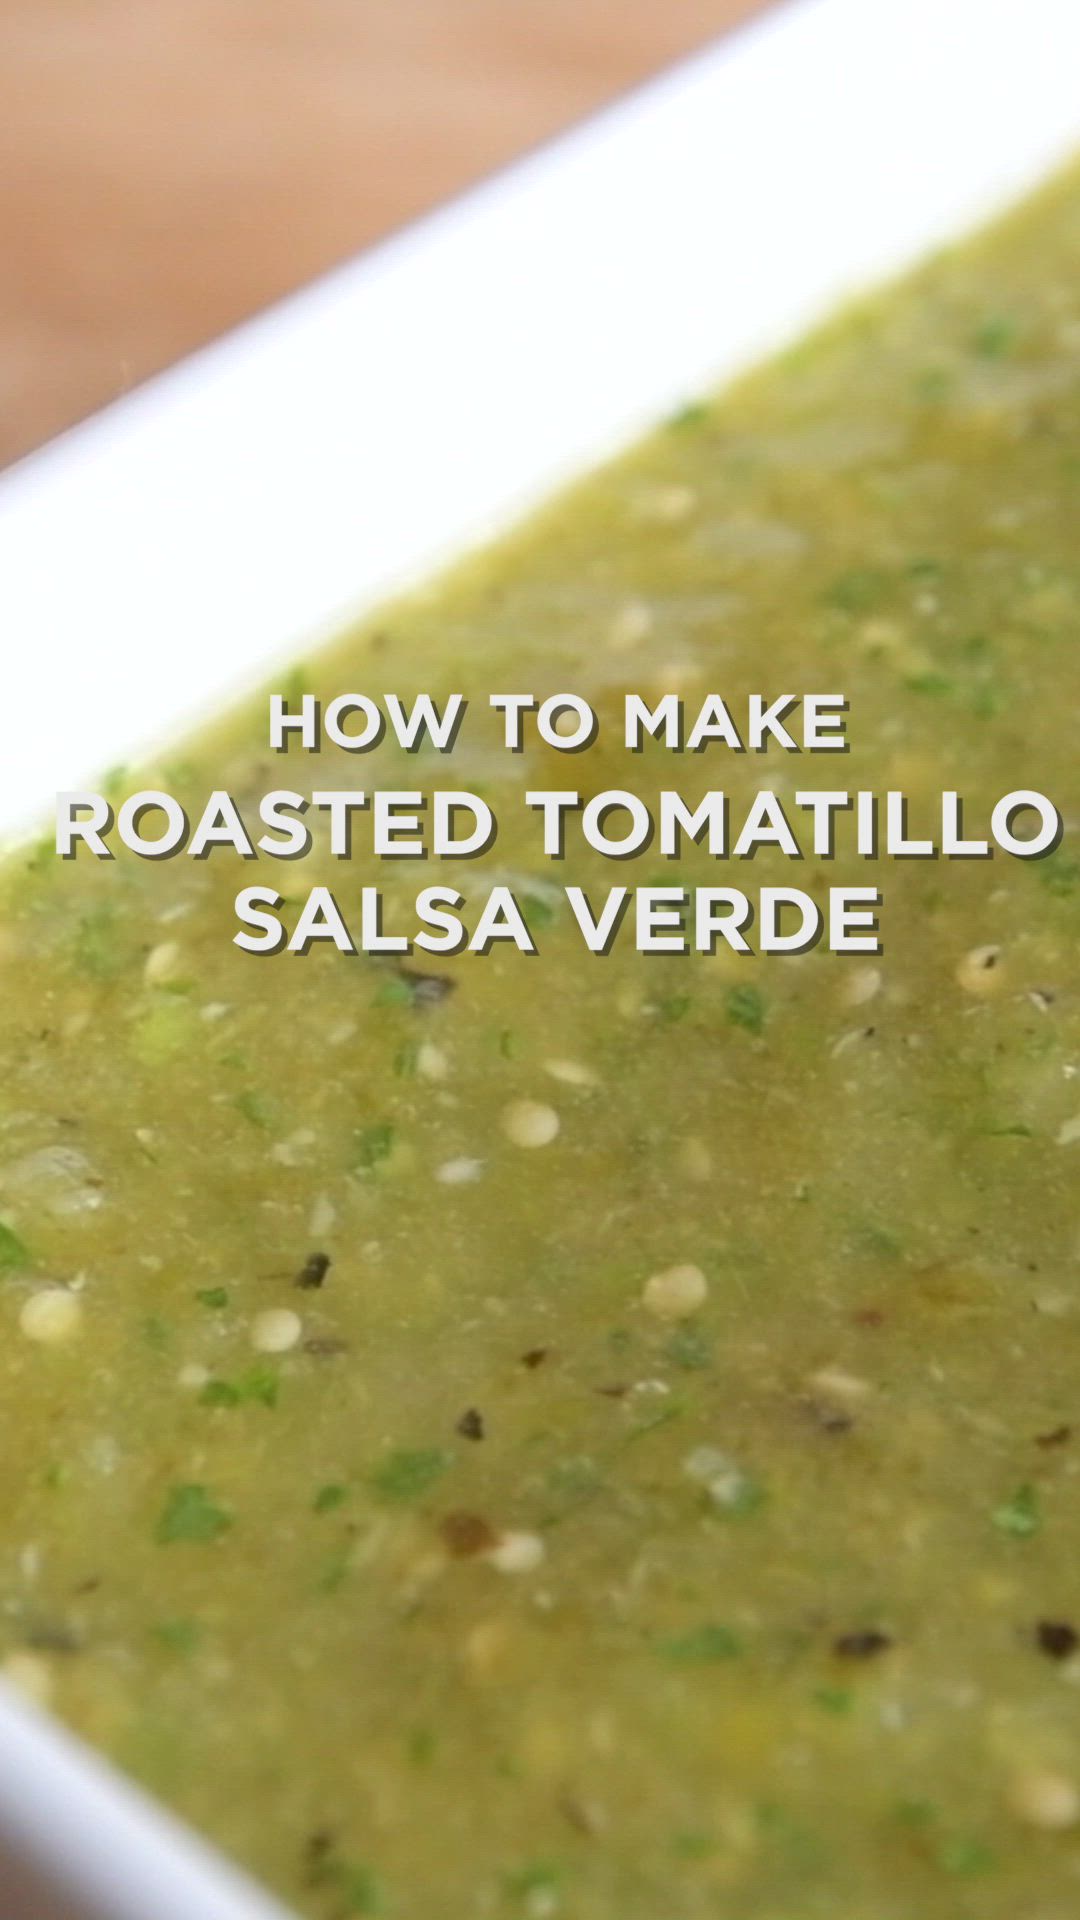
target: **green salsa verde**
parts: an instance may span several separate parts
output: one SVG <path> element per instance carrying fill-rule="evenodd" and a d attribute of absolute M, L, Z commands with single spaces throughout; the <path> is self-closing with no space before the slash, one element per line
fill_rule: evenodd
<path fill-rule="evenodd" d="M 1012 216 L 658 432 L 507 539 L 297 671 L 291 691 L 466 692 L 576 689 L 600 712 L 601 740 L 573 769 L 532 737 L 519 757 L 471 723 L 454 755 L 272 756 L 263 699 L 116 792 L 160 783 L 197 811 L 214 786 L 248 800 L 285 785 L 466 786 L 489 796 L 502 830 L 461 891 L 507 881 L 526 903 L 539 955 L 248 957 L 231 944 L 236 887 L 263 878 L 287 895 L 377 882 L 399 919 L 417 891 L 411 864 L 333 863 L 321 845 L 298 867 L 12 854 L 0 881 L 0 1356 L 7 1454 L 0 1548 L 3 1670 L 315 1920 L 815 1920 L 1073 1920 L 1080 1897 L 1080 1076 L 1075 751 L 1080 695 L 1080 173 L 1073 170 Z M 913 805 L 955 784 L 978 814 L 1017 786 L 1056 795 L 1070 830 L 1050 859 L 888 865 L 881 956 L 585 953 L 559 889 L 610 885 L 611 868 L 577 841 L 556 875 L 517 802 L 525 786 L 626 784 L 618 718 L 625 692 L 749 693 L 835 685 L 850 698 L 850 756 L 798 762 L 799 784 L 904 789 Z M 644 854 L 622 880 L 715 880 L 695 849 L 674 866 Z M 866 882 L 865 862 L 802 865 L 807 890 Z M 743 801 L 763 779 L 755 757 L 726 756 L 719 782 Z M 641 754 L 635 785 L 648 801 L 672 776 L 661 749 Z M 679 769 L 688 795 L 719 783 L 707 756 Z M 791 882 L 789 863 L 763 851 L 754 882 Z"/>

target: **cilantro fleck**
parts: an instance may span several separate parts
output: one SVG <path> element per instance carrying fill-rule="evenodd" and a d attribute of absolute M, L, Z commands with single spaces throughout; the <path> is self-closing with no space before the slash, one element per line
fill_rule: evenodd
<path fill-rule="evenodd" d="M 726 1011 L 729 1024 L 739 1027 L 758 1036 L 763 1030 L 765 1019 L 765 1001 L 759 989 L 747 982 L 730 987 L 726 999 Z"/>
<path fill-rule="evenodd" d="M 450 1464 L 452 1456 L 440 1449 L 399 1449 L 388 1454 L 372 1473 L 371 1482 L 376 1493 L 386 1501 L 402 1503 L 418 1498 L 431 1489 Z"/>
<path fill-rule="evenodd" d="M 343 1485 L 335 1483 L 327 1483 L 316 1492 L 312 1504 L 313 1511 L 319 1514 L 334 1510 L 342 1505 L 347 1497 L 347 1490 Z"/>
<path fill-rule="evenodd" d="M 158 1544 L 181 1542 L 205 1543 L 215 1541 L 233 1525 L 231 1513 L 214 1503 L 203 1484 L 179 1484 L 171 1487 L 155 1530 L 155 1539 Z"/>
<path fill-rule="evenodd" d="M 211 1379 L 200 1389 L 199 1400 L 201 1404 L 214 1407 L 233 1407 L 239 1403 L 239 1395 L 237 1389 L 230 1383 L 223 1380 Z"/>
<path fill-rule="evenodd" d="M 1052 897 L 1067 897 L 1075 892 L 1080 882 L 1080 857 L 1064 853 L 1060 848 L 1035 860 L 1035 871 Z"/>
<path fill-rule="evenodd" d="M 701 401 L 692 401 L 685 404 L 669 417 L 667 424 L 670 429 L 678 430 L 698 427 L 707 422 L 710 417 L 709 405 Z"/>
<path fill-rule="evenodd" d="M 742 1642 L 732 1630 L 722 1625 L 704 1624 L 685 1633 L 660 1640 L 657 1644 L 657 1651 L 665 1658 L 677 1664 L 709 1663 L 738 1657 L 743 1651 Z"/>
<path fill-rule="evenodd" d="M 152 1314 L 145 1317 L 142 1324 L 143 1335 L 148 1345 L 157 1352 L 167 1351 L 171 1344 L 172 1335 L 170 1325 L 160 1315 Z"/>
<path fill-rule="evenodd" d="M 812 1696 L 814 1703 L 824 1711 L 838 1717 L 847 1715 L 852 1711 L 855 1704 L 855 1695 L 851 1689 L 829 1686 L 822 1686 L 814 1691 Z"/>
<path fill-rule="evenodd" d="M 552 925 L 556 918 L 555 908 L 550 902 L 536 895 L 525 894 L 521 902 L 527 924 L 532 931 L 544 930 Z"/>
<path fill-rule="evenodd" d="M 363 1865 L 342 1863 L 337 1874 L 338 1889 L 347 1914 L 375 1916 L 384 1912 L 384 1896 L 381 1882 L 371 1869 Z"/>
<path fill-rule="evenodd" d="M 201 1638 L 201 1630 L 197 1622 L 187 1618 L 178 1617 L 163 1620 L 152 1626 L 151 1631 L 155 1639 L 169 1651 L 184 1655 L 192 1653 L 197 1647 Z"/>
<path fill-rule="evenodd" d="M 943 1871 L 958 1876 L 968 1876 L 992 1870 L 996 1863 L 993 1853 L 980 1841 L 962 1837 L 953 1837 L 942 1842 L 937 1852 L 937 1862 Z"/>
<path fill-rule="evenodd" d="M 993 359 L 1003 357 L 1015 343 L 1017 330 L 1015 321 L 1002 314 L 992 314 L 983 319 L 975 329 L 971 341 L 973 351 L 980 357 Z"/>
<path fill-rule="evenodd" d="M 991 1515 L 992 1524 L 1000 1531 L 1016 1538 L 1028 1538 L 1037 1531 L 1041 1523 L 1037 1491 L 1029 1482 L 1018 1487 L 1011 1498 L 994 1509 Z"/>
<path fill-rule="evenodd" d="M 878 569 L 859 566 L 835 578 L 827 588 L 825 597 L 829 605 L 841 611 L 849 613 L 862 613 L 877 605 L 883 597 L 888 584 L 886 576 Z"/>
<path fill-rule="evenodd" d="M 207 1308 L 217 1311 L 225 1309 L 229 1303 L 229 1294 L 226 1288 L 219 1286 L 196 1290 L 196 1298 Z"/>
<path fill-rule="evenodd" d="M 684 1326 L 679 1328 L 671 1335 L 664 1349 L 666 1356 L 673 1364 L 688 1370 L 704 1370 L 711 1364 L 712 1354 L 710 1345 L 700 1333 L 691 1327 Z"/>
<path fill-rule="evenodd" d="M 946 675 L 932 669 L 910 674 L 905 678 L 904 685 L 909 691 L 930 696 L 944 696 L 954 692 L 954 682 Z"/>
<path fill-rule="evenodd" d="M 17 1271 L 27 1267 L 32 1263 L 28 1249 L 16 1233 L 6 1225 L 0 1222 L 0 1271 Z"/>
<path fill-rule="evenodd" d="M 263 1095 L 252 1089 L 246 1089 L 236 1095 L 233 1104 L 248 1122 L 261 1130 L 267 1130 L 271 1127 L 272 1111 L 270 1104 Z"/>
<path fill-rule="evenodd" d="M 356 1149 L 355 1168 L 360 1171 L 370 1171 L 390 1156 L 394 1140 L 394 1127 L 388 1123 L 382 1122 L 354 1130 Z"/>
<path fill-rule="evenodd" d="M 72 952 L 73 962 L 77 970 L 94 979 L 103 980 L 110 978 L 118 971 L 121 959 L 113 933 L 115 910 L 112 904 L 101 903 L 78 920 Z"/>
<path fill-rule="evenodd" d="M 394 1073 L 397 1078 L 408 1079 L 415 1077 L 419 1050 L 418 1043 L 411 1041 L 401 1046 L 395 1054 L 393 1064 Z"/>
<path fill-rule="evenodd" d="M 267 1362 L 258 1361 L 232 1382 L 213 1378 L 200 1390 L 199 1399 L 202 1404 L 214 1407 L 236 1407 L 244 1404 L 257 1403 L 269 1408 L 275 1407 L 278 1399 L 280 1377 L 276 1368 Z"/>
<path fill-rule="evenodd" d="M 558 1892 L 561 1876 L 558 1868 L 547 1862 L 531 1862 L 509 1872 L 504 1877 L 505 1892 L 513 1897 L 532 1903 L 533 1896 L 554 1896 Z"/>
<path fill-rule="evenodd" d="M 411 1006 L 413 995 L 407 979 L 392 973 L 381 981 L 374 995 L 372 1004 L 376 1007 Z"/>
<path fill-rule="evenodd" d="M 316 1582 L 316 1590 L 327 1595 L 335 1592 L 342 1586 L 350 1570 L 351 1564 L 351 1548 L 346 1545 L 338 1548 L 326 1562 Z"/>

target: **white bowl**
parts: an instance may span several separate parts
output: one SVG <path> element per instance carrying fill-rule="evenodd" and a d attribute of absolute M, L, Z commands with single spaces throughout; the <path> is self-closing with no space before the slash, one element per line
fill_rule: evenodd
<path fill-rule="evenodd" d="M 797 0 L 661 78 L 604 114 L 151 384 L 0 479 L 0 608 L 6 712 L 0 771 L 0 834 L 14 833 L 46 814 L 53 795 L 158 744 L 398 587 L 460 553 L 671 408 L 795 335 L 846 294 L 894 271 L 995 210 L 1080 145 L 1080 5 L 1062 0 Z M 16 1875 L 32 1886 L 21 1911 L 43 1920 L 285 1920 L 284 1910 L 55 1724 L 0 1688 L 0 1847 L 9 1864 L 3 1917 L 18 1920 Z"/>

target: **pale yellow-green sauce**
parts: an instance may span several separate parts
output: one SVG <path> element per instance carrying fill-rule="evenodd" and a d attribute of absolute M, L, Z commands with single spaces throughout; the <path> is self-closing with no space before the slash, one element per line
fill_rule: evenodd
<path fill-rule="evenodd" d="M 626 785 L 618 722 L 624 692 L 844 690 L 852 753 L 798 761 L 642 755 L 638 789 L 826 785 L 904 788 L 913 804 L 956 785 L 977 817 L 1006 790 L 1037 785 L 1080 818 L 1080 176 L 1073 173 L 1018 215 L 652 438 L 502 544 L 302 670 L 310 691 L 468 692 L 476 704 L 449 781 L 489 795 L 504 829 L 462 890 L 507 878 L 534 903 L 538 952 L 404 964 L 453 982 L 445 996 L 416 998 L 391 964 L 326 951 L 255 961 L 230 945 L 237 886 L 332 884 L 345 907 L 376 880 L 399 919 L 429 873 L 342 863 L 12 859 L 4 872 L 0 953 L 0 1373 L 5 1441 L 0 1627 L 8 1672 L 315 1920 L 1072 1920 L 1080 1905 L 1080 1572 L 1080 865 L 1071 831 L 1053 859 L 884 866 L 881 959 L 586 954 L 556 890 L 671 877 L 648 855 L 624 872 L 579 851 L 555 874 L 516 800 L 524 785 Z M 438 758 L 269 755 L 264 700 L 150 774 L 198 809 L 210 787 L 448 785 Z M 602 743 L 568 764 L 548 748 L 505 756 L 481 708 L 496 686 L 582 692 L 601 712 Z M 797 872 L 809 890 L 868 879 L 865 862 Z M 679 869 L 688 884 L 736 880 L 697 853 Z M 761 854 L 753 882 L 792 883 L 791 863 Z M 295 1283 L 314 1253 L 330 1258 L 320 1286 Z"/>

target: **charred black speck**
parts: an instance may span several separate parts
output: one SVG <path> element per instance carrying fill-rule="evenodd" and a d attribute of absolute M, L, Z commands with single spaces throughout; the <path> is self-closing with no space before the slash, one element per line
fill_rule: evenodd
<path fill-rule="evenodd" d="M 323 1252 L 314 1252 L 309 1256 L 296 1276 L 295 1284 L 302 1289 L 317 1289 L 322 1286 L 331 1264 L 330 1257 Z"/>
<path fill-rule="evenodd" d="M 409 991 L 412 1005 L 417 1009 L 442 1004 L 456 988 L 456 981 L 447 976 L 415 971 L 403 967 L 396 969 L 396 976 Z"/>
<path fill-rule="evenodd" d="M 808 1400 L 802 1403 L 808 1417 L 821 1431 L 831 1434 L 837 1434 L 850 1431 L 854 1425 L 854 1420 L 851 1415 L 836 1407 L 819 1401 Z"/>
<path fill-rule="evenodd" d="M 890 1649 L 893 1644 L 891 1636 L 877 1629 L 865 1629 L 844 1633 L 833 1641 L 833 1651 L 838 1657 L 846 1659 L 871 1659 Z"/>
<path fill-rule="evenodd" d="M 1070 1623 L 1063 1621 L 1040 1620 L 1036 1626 L 1036 1639 L 1039 1649 L 1051 1659 L 1063 1661 L 1072 1655 L 1080 1642 L 1077 1631 Z"/>
<path fill-rule="evenodd" d="M 485 1436 L 485 1427 L 482 1414 L 476 1408 L 469 1408 L 461 1415 L 456 1424 L 456 1430 L 461 1436 L 473 1441 L 481 1441 Z"/>

